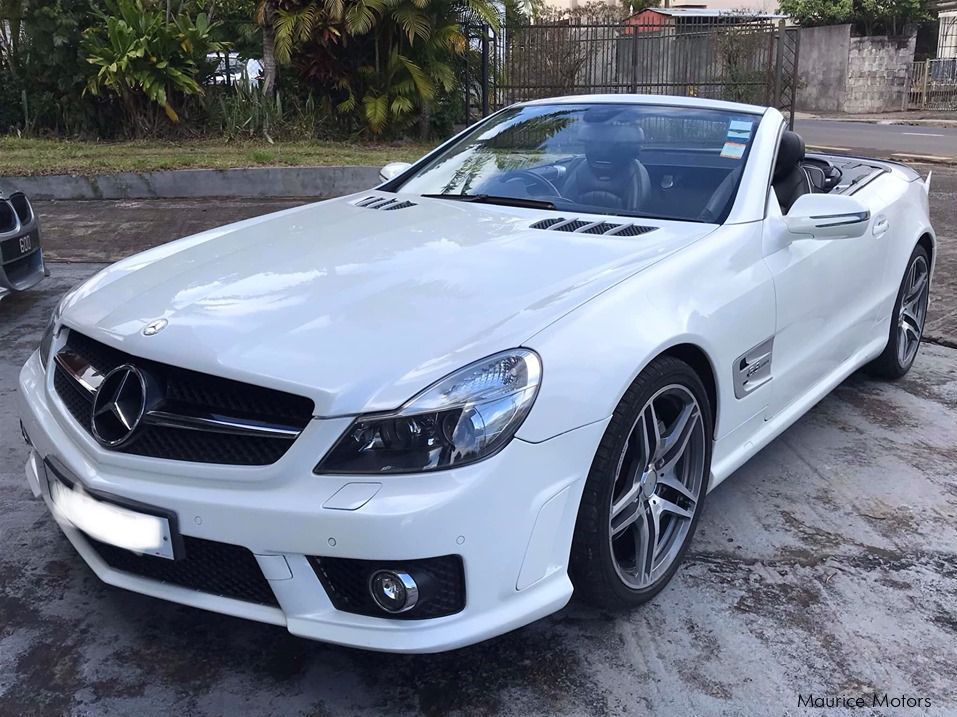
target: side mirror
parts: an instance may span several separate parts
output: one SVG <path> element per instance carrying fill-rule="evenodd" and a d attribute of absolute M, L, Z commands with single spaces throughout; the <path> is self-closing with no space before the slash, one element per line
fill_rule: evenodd
<path fill-rule="evenodd" d="M 789 233 L 795 235 L 793 239 L 807 238 L 812 239 L 827 239 L 856 238 L 862 236 L 867 230 L 871 216 L 870 211 L 859 200 L 848 196 L 824 194 L 806 194 L 797 199 L 783 219 Z"/>
<path fill-rule="evenodd" d="M 406 162 L 390 162 L 382 167 L 379 173 L 380 180 L 384 182 L 392 179 L 407 171 L 412 165 Z"/>

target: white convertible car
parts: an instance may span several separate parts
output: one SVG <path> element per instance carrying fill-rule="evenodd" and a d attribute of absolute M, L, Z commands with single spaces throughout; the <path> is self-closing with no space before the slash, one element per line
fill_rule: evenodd
<path fill-rule="evenodd" d="M 19 380 L 23 433 L 31 448 L 26 477 L 84 560 L 105 582 L 167 600 L 284 626 L 295 635 L 370 649 L 405 652 L 443 651 L 494 636 L 555 612 L 576 592 L 597 606 L 632 607 L 658 594 L 679 567 L 706 502 L 705 495 L 858 368 L 892 379 L 909 371 L 919 348 L 935 254 L 935 235 L 928 217 L 928 183 L 899 163 L 809 155 L 776 109 L 695 99 L 614 95 L 542 100 L 505 108 L 410 166 L 389 166 L 376 189 L 233 224 L 159 247 L 117 263 L 64 296 Z"/>

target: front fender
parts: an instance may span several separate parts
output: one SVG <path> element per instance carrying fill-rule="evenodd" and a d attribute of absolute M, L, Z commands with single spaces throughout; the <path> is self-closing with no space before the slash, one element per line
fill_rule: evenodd
<path fill-rule="evenodd" d="M 525 344 L 539 352 L 543 362 L 543 381 L 536 404 L 517 435 L 524 440 L 538 442 L 581 426 L 608 418 L 636 377 L 653 359 L 677 344 L 691 344 L 701 349 L 714 367 L 718 409 L 714 428 L 717 439 L 761 412 L 769 402 L 770 383 L 739 400 L 733 394 L 732 365 L 744 352 L 775 335 L 774 291 L 770 273 L 762 258 L 760 221 L 742 225 L 726 226 L 598 296 L 529 339 Z"/>

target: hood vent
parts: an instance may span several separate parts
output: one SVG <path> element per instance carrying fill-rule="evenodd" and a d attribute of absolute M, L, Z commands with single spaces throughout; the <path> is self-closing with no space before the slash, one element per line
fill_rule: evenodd
<path fill-rule="evenodd" d="M 416 206 L 414 202 L 400 200 L 395 198 L 371 196 L 362 199 L 354 203 L 354 206 L 387 211 L 396 210 Z"/>
<path fill-rule="evenodd" d="M 653 231 L 658 227 L 643 226 L 634 224 L 620 224 L 603 221 L 592 222 L 577 218 L 569 218 L 560 217 L 541 220 L 531 225 L 531 228 L 577 233 L 595 234 L 621 236 L 636 236 Z"/>

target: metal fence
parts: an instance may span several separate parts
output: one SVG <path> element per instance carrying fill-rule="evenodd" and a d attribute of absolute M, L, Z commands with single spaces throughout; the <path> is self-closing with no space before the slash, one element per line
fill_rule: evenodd
<path fill-rule="evenodd" d="M 957 57 L 946 59 L 933 59 L 913 63 L 910 72 L 909 90 L 905 96 L 906 109 L 943 110 L 957 110 Z"/>
<path fill-rule="evenodd" d="M 466 80 L 465 113 L 470 121 L 515 102 L 559 95 L 606 93 L 636 93 L 692 96 L 775 106 L 785 112 L 793 124 L 799 42 L 799 33 L 779 20 L 736 15 L 692 21 L 670 18 L 661 22 L 602 24 L 570 21 L 506 26 L 495 32 L 486 25 L 467 29 L 474 58 Z"/>

